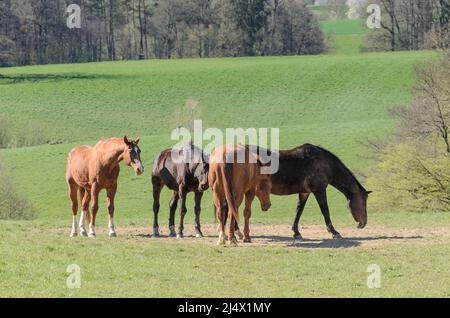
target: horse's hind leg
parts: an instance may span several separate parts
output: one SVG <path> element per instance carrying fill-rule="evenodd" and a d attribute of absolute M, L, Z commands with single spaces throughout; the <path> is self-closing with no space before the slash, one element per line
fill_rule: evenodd
<path fill-rule="evenodd" d="M 342 238 L 340 234 L 334 229 L 330 216 L 329 211 L 327 200 L 326 189 L 325 189 L 318 191 L 314 192 L 314 194 L 320 207 L 322 213 L 327 227 L 328 232 L 332 234 L 333 238 Z"/>
<path fill-rule="evenodd" d="M 219 238 L 217 244 L 217 245 L 221 245 L 225 244 L 226 237 L 225 234 L 225 223 L 226 225 L 225 213 L 226 213 L 223 202 L 224 202 L 224 195 L 215 191 L 213 191 L 213 199 L 215 210 L 216 215 L 216 219 L 217 219 L 219 224 L 217 229 L 219 233 Z"/>
<path fill-rule="evenodd" d="M 92 214 L 89 226 L 89 231 L 88 236 L 90 237 L 94 237 L 96 236 L 95 231 L 95 225 L 96 217 L 99 207 L 99 195 L 100 189 L 99 187 L 95 182 L 92 186 L 91 190 L 92 204 Z"/>
<path fill-rule="evenodd" d="M 77 235 L 77 220 L 78 202 L 77 198 L 78 192 L 78 187 L 76 183 L 72 180 L 68 180 L 68 194 L 71 201 L 72 217 L 72 227 L 70 237 L 76 237 Z"/>
<path fill-rule="evenodd" d="M 90 192 L 90 191 L 83 188 L 80 188 L 80 195 L 82 203 L 82 208 L 81 215 L 79 223 L 80 232 L 80 236 L 87 237 L 87 233 L 85 225 L 86 221 L 90 222 L 89 221 L 90 216 L 89 215 Z"/>
<path fill-rule="evenodd" d="M 155 176 L 152 176 L 153 196 L 153 214 L 154 212 L 153 229 L 154 237 L 159 237 L 160 235 L 159 230 L 158 217 L 160 206 L 160 194 L 162 189 L 164 185 L 162 181 L 159 177 Z"/>
<path fill-rule="evenodd" d="M 244 236 L 240 230 L 239 227 L 238 223 L 235 221 L 234 220 L 235 228 L 235 234 L 238 238 L 239 240 L 243 240 Z M 225 199 L 224 207 L 223 205 L 224 213 L 224 218 L 225 226 L 228 218 L 228 206 Z"/>
<path fill-rule="evenodd" d="M 249 243 L 251 242 L 249 225 L 249 221 L 251 216 L 251 205 L 253 201 L 255 196 L 255 191 L 251 190 L 246 193 L 245 194 L 245 206 L 243 214 L 244 214 L 244 219 L 245 223 L 244 224 L 244 242 Z"/>
<path fill-rule="evenodd" d="M 309 196 L 309 193 L 299 193 L 299 199 L 296 210 L 296 214 L 292 229 L 294 233 L 294 239 L 299 240 L 303 239 L 302 238 L 298 228 L 300 219 L 305 207 L 307 201 Z"/>

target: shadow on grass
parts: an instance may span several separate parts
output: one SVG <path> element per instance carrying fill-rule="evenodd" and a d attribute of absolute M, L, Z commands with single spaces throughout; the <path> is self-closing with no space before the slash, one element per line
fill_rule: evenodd
<path fill-rule="evenodd" d="M 114 79 L 120 77 L 115 75 L 93 74 L 62 73 L 60 74 L 31 74 L 9 75 L 0 75 L 0 85 L 4 85 L 26 83 L 32 83 L 36 82 L 49 81 L 54 82 L 68 80 L 84 80 L 107 79 Z"/>
<path fill-rule="evenodd" d="M 349 248 L 361 246 L 364 242 L 371 242 L 369 241 L 378 242 L 381 246 L 388 241 L 404 241 L 404 242 L 424 239 L 424 236 L 383 236 L 361 237 L 347 237 L 339 239 L 308 239 L 296 240 L 291 237 L 272 235 L 255 235 L 251 238 L 256 242 L 255 246 L 261 246 L 259 241 L 263 241 L 265 246 L 270 246 L 272 242 L 274 247 L 286 247 L 319 249 L 324 248 L 328 249 L 333 248 Z M 151 234 L 129 234 L 128 237 L 133 238 L 142 238 L 146 239 L 151 238 L 159 240 L 160 239 L 171 239 L 176 240 L 175 238 L 171 238 L 167 235 L 160 235 L 159 237 L 155 237 Z M 205 235 L 204 238 L 214 239 L 218 237 L 215 235 Z M 185 235 L 185 238 L 193 238 L 196 236 L 190 235 Z M 244 243 L 240 242 L 240 244 L 247 245 L 253 245 L 250 243 Z"/>
<path fill-rule="evenodd" d="M 380 245 L 385 241 L 393 241 L 397 240 L 399 241 L 420 240 L 424 238 L 423 236 L 385 236 L 363 237 L 346 237 L 338 239 L 309 239 L 295 240 L 292 238 L 280 236 L 254 236 L 254 238 L 258 238 L 263 239 L 269 242 L 282 243 L 286 243 L 285 246 L 288 247 L 311 248 L 348 248 L 360 246 L 363 242 L 374 241 L 380 241 Z"/>

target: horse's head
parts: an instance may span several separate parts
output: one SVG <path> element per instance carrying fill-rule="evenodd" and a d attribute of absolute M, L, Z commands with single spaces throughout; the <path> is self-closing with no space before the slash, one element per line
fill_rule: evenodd
<path fill-rule="evenodd" d="M 185 162 L 189 171 L 193 176 L 196 181 L 198 181 L 198 191 L 202 192 L 208 189 L 209 185 L 208 184 L 209 160 L 207 155 L 199 148 L 192 144 L 192 142 L 185 146 L 183 150 L 184 154 Z"/>
<path fill-rule="evenodd" d="M 135 140 L 130 139 L 125 136 L 124 138 L 124 142 L 126 146 L 124 152 L 124 162 L 127 166 L 131 166 L 134 170 L 137 175 L 141 175 L 144 171 L 144 167 L 141 161 L 140 156 L 141 151 L 138 145 L 140 139 L 138 138 Z"/>
<path fill-rule="evenodd" d="M 260 202 L 262 211 L 268 211 L 271 206 L 270 196 L 272 185 L 271 179 L 271 175 L 269 174 L 265 174 L 259 173 L 258 178 L 256 186 L 255 193 L 258 198 Z M 258 158 L 258 164 L 260 167 L 264 166 Z"/>
<path fill-rule="evenodd" d="M 358 222 L 358 229 L 362 229 L 366 226 L 367 222 L 367 205 L 368 195 L 372 192 L 363 190 L 360 193 L 352 195 L 348 200 L 348 207 L 352 215 L 356 222 Z"/>

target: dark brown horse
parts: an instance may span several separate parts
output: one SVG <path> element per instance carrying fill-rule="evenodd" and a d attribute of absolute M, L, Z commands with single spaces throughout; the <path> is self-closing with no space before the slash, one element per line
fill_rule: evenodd
<path fill-rule="evenodd" d="M 113 219 L 114 215 L 114 201 L 117 189 L 117 182 L 120 171 L 119 165 L 122 160 L 127 166 L 131 166 L 138 175 L 143 174 L 144 168 L 140 159 L 139 139 L 133 140 L 125 138 L 113 138 L 105 140 L 100 140 L 94 147 L 86 146 L 77 147 L 71 150 L 68 156 L 66 175 L 66 179 L 68 186 L 69 194 L 72 204 L 72 213 L 73 217 L 72 226 L 71 237 L 77 236 L 77 220 L 78 202 L 77 197 L 79 192 L 82 205 L 82 213 L 79 225 L 80 229 L 80 233 L 83 237 L 88 235 L 85 228 L 85 221 L 89 222 L 89 237 L 95 237 L 95 225 L 96 215 L 99 207 L 98 202 L 99 193 L 102 189 L 106 189 L 109 215 L 109 237 L 116 237 Z M 92 197 L 92 218 L 89 214 L 89 205 Z"/>
<path fill-rule="evenodd" d="M 294 238 L 298 239 L 302 238 L 298 229 L 298 225 L 309 195 L 313 193 L 319 205 L 325 221 L 328 232 L 332 234 L 333 238 L 340 238 L 341 236 L 334 228 L 330 217 L 326 190 L 328 185 L 331 185 L 344 194 L 348 201 L 348 207 L 353 217 L 358 224 L 358 228 L 364 228 L 367 223 L 367 200 L 370 192 L 365 190 L 364 188 L 351 171 L 344 165 L 340 159 L 329 151 L 323 148 L 309 144 L 305 144 L 296 148 L 279 152 L 279 171 L 272 175 L 272 186 L 271 193 L 277 195 L 285 195 L 298 194 L 299 200 L 297 206 L 295 219 L 292 228 L 294 234 Z"/>
<path fill-rule="evenodd" d="M 201 201 L 204 190 L 208 189 L 208 160 L 203 151 L 191 143 L 179 149 L 170 148 L 162 151 L 155 159 L 151 179 L 153 187 L 153 203 L 154 221 L 153 226 L 155 238 L 160 235 L 159 231 L 158 216 L 160 205 L 160 193 L 165 184 L 173 193 L 172 198 L 169 205 L 170 211 L 169 221 L 170 237 L 175 237 L 182 238 L 183 236 L 185 214 L 187 213 L 186 202 L 187 193 L 194 192 L 195 198 L 195 220 L 196 224 L 195 229 L 196 233 L 196 237 L 202 237 L 200 221 Z M 175 214 L 177 207 L 180 198 L 181 198 L 180 219 L 180 223 L 178 233 L 175 232 Z"/>
<path fill-rule="evenodd" d="M 348 207 L 353 217 L 358 224 L 358 228 L 363 229 L 367 223 L 367 201 L 370 191 L 366 191 L 354 175 L 342 162 L 339 158 L 327 150 L 323 148 L 309 144 L 306 144 L 290 150 L 282 150 L 278 152 L 279 162 L 279 169 L 271 178 L 272 183 L 271 194 L 280 195 L 287 195 L 298 194 L 299 200 L 297 206 L 295 219 L 292 228 L 295 239 L 303 239 L 298 229 L 300 218 L 310 194 L 313 193 L 321 209 L 328 232 L 332 234 L 333 238 L 341 238 L 341 236 L 334 227 L 331 220 L 328 206 L 326 189 L 330 184 L 346 196 L 348 203 Z M 239 229 L 238 225 L 234 224 L 237 231 Z"/>

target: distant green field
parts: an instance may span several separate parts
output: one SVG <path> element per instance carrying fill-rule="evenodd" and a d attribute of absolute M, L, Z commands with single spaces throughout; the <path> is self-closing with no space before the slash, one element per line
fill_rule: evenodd
<path fill-rule="evenodd" d="M 319 5 L 321 6 L 310 5 L 308 7 L 320 21 L 329 20 L 342 19 L 346 18 L 347 10 L 348 12 L 348 7 L 345 5 Z"/>
<path fill-rule="evenodd" d="M 43 127 L 49 140 L 62 143 L 0 151 L 21 195 L 29 199 L 37 212 L 37 220 L 26 222 L 0 221 L 0 296 L 317 296 L 419 296 L 427 295 L 448 296 L 446 284 L 448 257 L 448 240 L 425 248 L 414 243 L 414 238 L 439 226 L 450 226 L 446 215 L 432 213 L 411 215 L 402 211 L 375 211 L 369 206 L 369 227 L 414 228 L 410 244 L 359 248 L 354 242 L 375 242 L 381 237 L 358 232 L 361 238 L 350 239 L 351 244 L 308 241 L 296 248 L 260 246 L 233 249 L 217 248 L 212 244 L 191 241 L 183 242 L 164 238 L 159 241 L 141 235 L 151 233 L 152 209 L 150 174 L 152 161 L 158 151 L 173 144 L 169 134 L 176 125 L 174 119 L 189 99 L 197 101 L 205 127 L 275 127 L 280 129 L 280 147 L 285 149 L 308 142 L 322 145 L 338 155 L 363 181 L 371 162 L 364 141 L 370 138 L 387 134 L 394 126 L 387 112 L 390 107 L 410 102 L 414 65 L 435 57 L 434 52 L 421 52 L 321 55 L 323 56 L 166 60 L 37 66 L 0 69 L 0 117 L 8 122 L 14 135 L 30 122 Z M 95 240 L 69 239 L 71 216 L 64 176 L 67 152 L 77 144 L 94 144 L 101 136 L 125 136 L 142 136 L 142 158 L 147 169 L 144 176 L 138 177 L 124 166 L 120 178 L 116 206 L 117 240 L 108 240 L 102 232 Z M 289 226 L 295 213 L 296 197 L 272 197 L 272 209 L 266 213 L 261 212 L 258 203 L 253 207 L 252 224 L 282 224 L 288 231 L 276 240 L 290 240 Z M 337 229 L 355 227 L 342 195 L 329 189 L 331 215 Z M 374 291 L 365 287 L 366 267 L 371 262 L 380 263 L 385 270 L 385 289 Z M 65 288 L 66 266 L 72 262 L 83 267 L 83 287 L 78 292 Z M 317 205 L 312 197 L 301 221 L 305 226 L 320 225 L 323 231 L 318 237 L 329 240 Z M 204 195 L 202 219 L 204 223 L 214 223 L 210 190 Z M 160 215 L 160 225 L 167 226 L 169 193 L 165 190 Z M 99 231 L 105 228 L 107 216 L 103 193 L 98 218 Z M 220 270 L 234 265 L 237 270 L 230 274 L 230 280 L 212 280 Z M 139 227 L 141 236 L 125 235 L 124 230 Z M 193 201 L 188 197 L 188 223 L 192 222 Z M 431 258 L 435 267 L 424 273 L 415 263 L 428 269 Z M 419 276 L 421 289 L 410 278 Z M 348 36 L 343 26 L 340 36 Z M 395 241 L 395 237 L 385 236 L 385 240 Z"/>
<path fill-rule="evenodd" d="M 368 32 L 368 30 L 363 21 L 358 19 L 353 20 L 345 19 L 341 19 L 337 20 L 325 20 L 320 22 L 322 29 L 328 38 L 331 38 L 331 44 L 330 53 L 335 54 L 355 54 L 360 53 L 364 35 Z"/>

